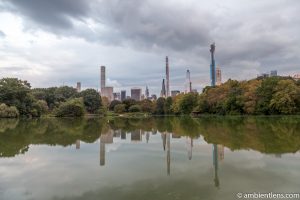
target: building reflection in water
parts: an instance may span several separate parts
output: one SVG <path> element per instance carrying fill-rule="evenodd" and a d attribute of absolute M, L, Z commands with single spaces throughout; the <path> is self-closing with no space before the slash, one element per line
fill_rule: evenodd
<path fill-rule="evenodd" d="M 121 138 L 122 140 L 126 140 L 126 131 L 122 130 L 121 131 Z"/>
<path fill-rule="evenodd" d="M 146 141 L 148 144 L 150 137 L 150 133 L 148 132 L 146 132 Z"/>
<path fill-rule="evenodd" d="M 218 175 L 219 161 L 223 161 L 225 156 L 224 150 L 224 146 L 222 145 L 213 144 L 213 158 L 214 174 L 214 183 L 217 188 L 221 187 L 220 186 L 220 183 Z"/>
<path fill-rule="evenodd" d="M 80 140 L 76 140 L 76 149 L 80 149 Z"/>
<path fill-rule="evenodd" d="M 192 158 L 192 153 L 193 143 L 193 139 L 191 137 L 187 137 L 186 140 L 186 144 L 188 155 L 188 159 L 191 160 Z"/>
<path fill-rule="evenodd" d="M 170 175 L 170 161 L 171 163 L 170 154 L 170 133 L 166 133 L 166 137 L 167 151 L 167 174 Z"/>
<path fill-rule="evenodd" d="M 109 131 L 109 132 L 105 134 L 101 134 L 100 137 L 100 166 L 104 166 L 105 164 L 105 145 L 108 144 L 112 144 L 113 142 L 113 135 L 112 131 Z"/>
<path fill-rule="evenodd" d="M 165 133 L 161 133 L 161 136 L 163 145 L 163 149 L 165 152 L 166 148 L 166 134 Z"/>
<path fill-rule="evenodd" d="M 135 130 L 131 132 L 131 141 L 134 142 L 132 141 L 137 142 L 141 141 L 141 130 L 137 129 L 139 130 Z"/>
<path fill-rule="evenodd" d="M 217 188 L 219 188 L 220 182 L 219 183 L 218 170 L 218 145 L 214 144 L 213 145 L 213 158 L 214 174 L 214 183 Z"/>

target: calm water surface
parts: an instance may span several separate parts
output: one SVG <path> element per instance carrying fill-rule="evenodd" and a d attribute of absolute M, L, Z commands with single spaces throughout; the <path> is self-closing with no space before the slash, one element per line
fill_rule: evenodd
<path fill-rule="evenodd" d="M 0 200 L 7 200 L 114 200 L 165 200 L 236 199 L 237 192 L 300 192 L 300 125 L 300 117 L 249 117 L 245 118 L 237 117 L 209 117 L 198 119 L 174 117 L 170 118 L 128 119 L 116 118 L 112 120 L 106 119 L 50 119 L 28 120 L 0 120 Z"/>

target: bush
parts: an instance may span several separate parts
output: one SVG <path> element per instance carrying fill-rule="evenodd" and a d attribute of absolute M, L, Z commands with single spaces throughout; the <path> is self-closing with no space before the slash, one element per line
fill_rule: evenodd
<path fill-rule="evenodd" d="M 114 112 L 117 113 L 124 113 L 126 110 L 126 105 L 124 104 L 117 104 L 119 105 L 115 105 L 114 108 Z"/>
<path fill-rule="evenodd" d="M 129 112 L 140 112 L 141 110 L 141 106 L 137 105 L 133 105 L 129 107 Z"/>
<path fill-rule="evenodd" d="M 113 102 L 112 100 L 109 106 L 109 110 L 113 111 L 116 105 L 122 104 L 121 103 L 121 102 L 117 100 L 113 100 Z M 125 105 L 125 104 L 124 103 L 124 105 Z"/>
<path fill-rule="evenodd" d="M 2 103 L 1 105 L 0 103 L 0 118 L 17 118 L 19 115 L 19 113 L 16 107 L 14 106 L 10 106 L 10 107 Z"/>
<path fill-rule="evenodd" d="M 61 103 L 59 107 L 56 109 L 55 114 L 56 117 L 80 117 L 84 115 L 84 108 L 82 100 L 83 99 L 77 98 L 69 100 L 66 102 Z"/>

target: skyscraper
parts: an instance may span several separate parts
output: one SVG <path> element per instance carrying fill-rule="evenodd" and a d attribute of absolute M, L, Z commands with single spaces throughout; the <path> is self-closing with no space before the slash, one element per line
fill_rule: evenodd
<path fill-rule="evenodd" d="M 76 89 L 77 92 L 81 92 L 81 82 L 77 82 Z"/>
<path fill-rule="evenodd" d="M 126 98 L 126 90 L 122 90 L 121 93 L 121 101 L 125 100 Z"/>
<path fill-rule="evenodd" d="M 161 96 L 162 97 L 166 97 L 166 90 L 165 83 L 165 79 L 163 79 L 162 83 Z"/>
<path fill-rule="evenodd" d="M 149 91 L 148 86 L 146 86 L 145 95 L 146 99 L 150 98 L 149 97 Z"/>
<path fill-rule="evenodd" d="M 190 72 L 191 71 L 187 70 L 186 75 L 186 81 L 185 86 L 186 90 L 185 88 L 185 93 L 190 93 L 192 90 L 192 85 L 190 77 Z"/>
<path fill-rule="evenodd" d="M 142 93 L 140 88 L 132 88 L 131 91 L 131 99 L 133 99 L 137 101 L 140 101 L 141 99 L 141 93 Z"/>
<path fill-rule="evenodd" d="M 171 96 L 174 97 L 178 95 L 179 93 L 180 95 L 180 91 L 176 90 L 172 90 L 174 91 L 171 91 Z"/>
<path fill-rule="evenodd" d="M 169 97 L 170 95 L 170 89 L 169 86 L 170 88 L 169 77 L 169 69 L 168 56 L 166 56 L 166 97 Z"/>
<path fill-rule="evenodd" d="M 210 67 L 211 79 L 211 86 L 215 86 L 216 84 L 216 79 L 215 75 L 216 77 L 215 64 L 214 56 L 215 48 L 215 43 L 213 43 L 213 45 L 212 43 L 210 47 L 211 57 L 211 63 Z"/>
<path fill-rule="evenodd" d="M 105 82 L 106 84 L 106 77 L 105 70 L 105 66 L 101 66 L 101 72 L 100 77 L 101 75 L 101 80 L 100 87 L 101 89 L 105 87 L 106 86 Z"/>
<path fill-rule="evenodd" d="M 217 67 L 216 70 L 216 85 L 218 86 L 222 84 L 222 80 L 221 71 L 220 67 Z"/>

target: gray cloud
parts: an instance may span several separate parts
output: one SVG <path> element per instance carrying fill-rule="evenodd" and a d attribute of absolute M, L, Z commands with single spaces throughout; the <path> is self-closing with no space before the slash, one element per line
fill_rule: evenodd
<path fill-rule="evenodd" d="M 3 31 L 0 30 L 0 38 L 4 38 L 6 35 Z"/>
<path fill-rule="evenodd" d="M 0 6 L 1 10 L 16 11 L 23 19 L 26 30 L 42 29 L 53 33 L 59 36 L 82 38 L 89 43 L 110 47 L 112 46 L 123 49 L 119 53 L 130 50 L 132 55 L 121 56 L 117 53 L 111 53 L 110 59 L 92 57 L 93 65 L 106 64 L 111 68 L 111 80 L 118 80 L 126 87 L 135 84 L 145 85 L 148 81 L 155 86 L 158 93 L 163 76 L 164 56 L 168 54 L 172 63 L 171 73 L 174 78 L 172 82 L 176 85 L 183 85 L 186 68 L 192 71 L 196 87 L 200 88 L 209 83 L 209 44 L 215 40 L 217 47 L 216 55 L 217 63 L 223 70 L 224 78 L 244 79 L 254 77 L 258 73 L 276 69 L 282 74 L 296 72 L 299 67 L 300 57 L 300 27 L 295 25 L 300 23 L 299 11 L 300 5 L 298 1 L 287 0 L 245 1 L 241 4 L 233 0 L 222 2 L 213 0 L 209 2 L 189 0 L 185 1 L 131 0 L 101 0 L 97 1 L 85 0 L 56 0 L 52 1 L 44 0 L 29 0 L 25 1 L 13 0 L 7 0 Z M 77 75 L 74 71 L 68 80 L 77 79 L 82 75 L 83 70 L 78 70 Z M 82 79 L 96 82 L 98 77 L 91 78 L 93 74 L 88 72 L 88 76 Z M 84 64 L 80 62 L 68 64 L 79 68 Z M 141 56 L 140 52 L 145 52 L 140 59 L 134 56 Z M 88 57 L 83 53 L 79 55 Z M 149 79 L 145 78 L 149 74 Z M 110 50 L 106 52 L 114 52 Z"/>

